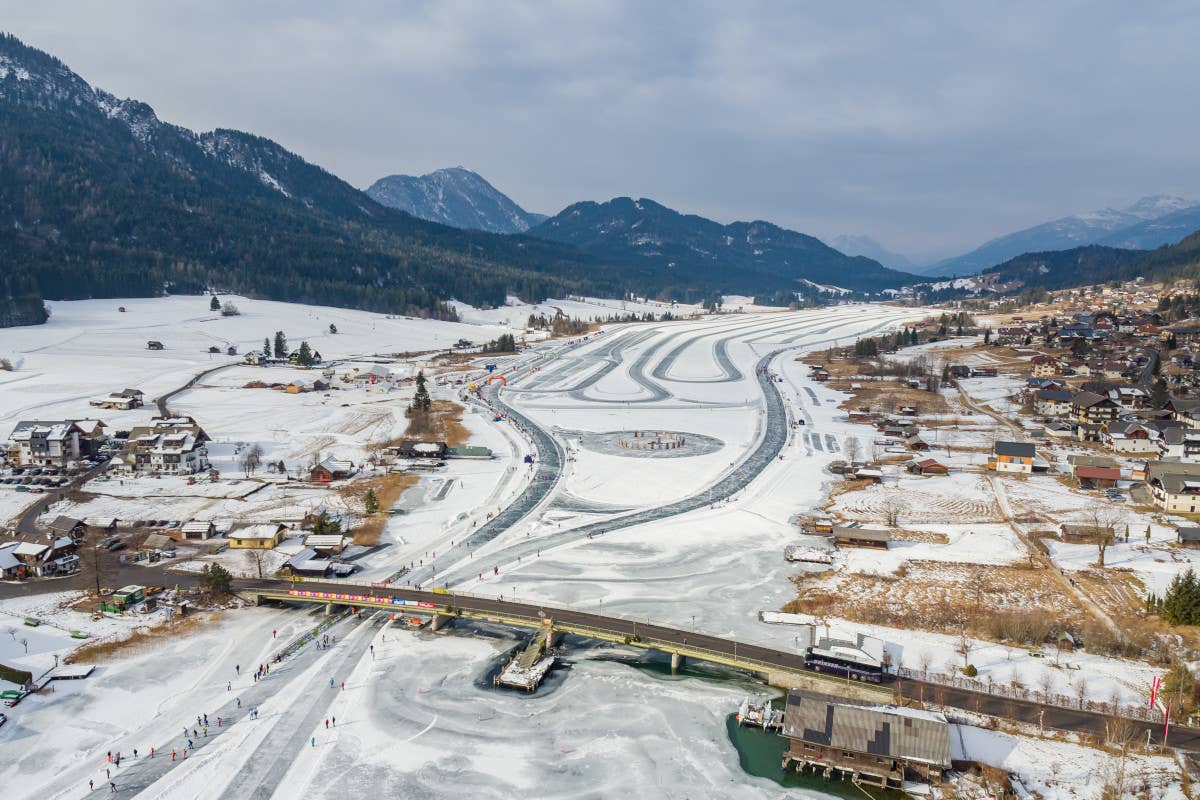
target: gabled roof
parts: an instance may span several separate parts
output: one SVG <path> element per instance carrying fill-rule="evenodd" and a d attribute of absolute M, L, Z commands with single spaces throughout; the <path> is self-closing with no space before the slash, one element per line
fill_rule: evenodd
<path fill-rule="evenodd" d="M 1014 457 L 1031 458 L 1035 457 L 1036 453 L 1034 444 L 998 441 L 994 445 L 993 451 L 996 455 Z"/>
<path fill-rule="evenodd" d="M 69 517 L 64 515 L 60 515 L 53 520 L 47 527 L 51 530 L 61 532 L 73 530 L 78 525 L 84 524 L 82 520 Z"/>
<path fill-rule="evenodd" d="M 827 747 L 940 766 L 947 769 L 951 766 L 951 750 L 948 720 L 941 714 L 891 706 L 870 706 L 836 698 L 792 690 L 788 696 L 784 720 L 783 734 L 787 737 Z"/>
<path fill-rule="evenodd" d="M 236 539 L 273 539 L 281 532 L 287 530 L 285 525 L 274 523 L 259 523 L 232 530 L 227 533 L 227 538 Z"/>
<path fill-rule="evenodd" d="M 1076 394 L 1072 401 L 1072 406 L 1080 408 L 1089 408 L 1101 403 L 1107 402 L 1111 403 L 1112 401 L 1105 397 L 1093 392 L 1084 391 Z"/>

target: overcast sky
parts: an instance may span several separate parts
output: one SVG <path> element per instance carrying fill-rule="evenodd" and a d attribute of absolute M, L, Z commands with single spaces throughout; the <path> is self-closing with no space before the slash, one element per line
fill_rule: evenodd
<path fill-rule="evenodd" d="M 958 253 L 991 237 L 1055 217 L 1130 202 L 1144 194 L 1171 193 L 1200 199 L 1199 4 L 1191 3 L 967 3 L 865 3 L 499 2 L 225 2 L 1 2 L 0 27 L 57 56 L 95 86 L 148 102 L 162 119 L 197 129 L 238 128 L 269 137 L 362 188 L 381 176 L 461 165 L 474 169 L 529 210 L 552 213 L 577 200 L 639 195 L 723 221 L 761 218 L 819 236 L 862 232 L 917 260 Z"/>

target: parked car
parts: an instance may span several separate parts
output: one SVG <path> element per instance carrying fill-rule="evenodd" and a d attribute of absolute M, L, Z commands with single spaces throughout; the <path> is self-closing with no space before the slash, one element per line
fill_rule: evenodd
<path fill-rule="evenodd" d="M 121 550 L 125 548 L 125 543 L 120 541 L 114 541 L 106 548 L 111 552 L 115 552 Z"/>

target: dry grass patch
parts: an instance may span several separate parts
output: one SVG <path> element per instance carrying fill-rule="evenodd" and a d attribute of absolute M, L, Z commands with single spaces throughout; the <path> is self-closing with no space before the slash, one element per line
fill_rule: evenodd
<path fill-rule="evenodd" d="M 826 383 L 831 388 L 851 395 L 839 404 L 838 408 L 847 411 L 854 411 L 864 407 L 883 413 L 897 413 L 902 406 L 915 406 L 921 414 L 943 414 L 951 412 L 950 406 L 941 394 L 908 387 L 896 380 L 882 381 L 866 381 L 859 383 L 859 388 L 853 390 L 850 384 L 859 382 L 839 380 Z M 925 425 L 924 421 L 919 418 L 913 418 L 920 425 Z"/>
<path fill-rule="evenodd" d="M 468 443 L 471 433 L 462 423 L 463 406 L 455 401 L 440 399 L 432 400 L 430 413 L 425 417 L 411 416 L 404 436 L 388 441 L 384 446 L 393 446 L 399 443 L 401 438 L 418 439 L 425 441 L 443 441 L 449 446 L 458 446 Z"/>
<path fill-rule="evenodd" d="M 374 491 L 377 500 L 379 511 L 372 515 L 364 514 L 361 522 L 352 533 L 354 544 L 366 546 L 377 546 L 381 540 L 381 534 L 388 517 L 388 510 L 392 508 L 404 492 L 418 483 L 418 476 L 407 473 L 388 473 L 378 476 L 354 481 L 338 489 L 339 494 L 351 508 L 364 509 L 366 496 L 369 491 Z"/>
<path fill-rule="evenodd" d="M 127 638 L 116 640 L 101 640 L 85 643 L 66 656 L 65 663 L 86 663 L 101 662 L 131 655 L 142 653 L 160 646 L 169 640 L 189 635 L 207 628 L 220 621 L 221 612 L 196 612 L 189 616 L 181 617 L 157 626 L 135 629 Z"/>
<path fill-rule="evenodd" d="M 800 576 L 793 579 L 799 588 L 799 597 L 785 606 L 786 611 L 847 619 L 855 622 L 956 634 L 962 624 L 976 637 L 998 641 L 1040 641 L 1053 629 L 1082 629 L 1091 619 L 1045 570 L 1016 565 L 979 565 L 921 561 L 909 561 L 894 575 L 843 574 L 817 581 Z"/>

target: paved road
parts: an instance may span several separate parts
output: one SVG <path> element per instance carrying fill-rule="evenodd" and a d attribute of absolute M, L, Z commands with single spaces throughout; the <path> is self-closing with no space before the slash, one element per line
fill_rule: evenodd
<path fill-rule="evenodd" d="M 516 616 L 537 620 L 544 619 L 638 640 L 652 648 L 661 643 L 665 649 L 680 647 L 706 650 L 735 660 L 750 661 L 781 671 L 805 673 L 803 654 L 734 641 L 701 633 L 622 618 L 547 606 L 456 594 L 445 594 L 401 588 L 358 587 L 363 593 L 454 607 L 475 613 Z M 916 680 L 899 679 L 888 675 L 883 686 L 910 698 L 937 698 L 945 705 L 1059 729 L 1103 735 L 1111 718 L 1103 714 L 1043 705 L 1035 702 L 1005 698 Z M 1190 751 L 1200 751 L 1200 729 L 1173 727 L 1170 736 L 1170 747 Z M 287 591 L 297 586 L 287 581 L 236 581 L 236 589 L 251 592 L 255 590 Z M 1162 724 L 1131 721 L 1136 737 L 1144 739 L 1148 730 L 1154 742 L 1161 740 Z M 345 593 L 355 590 L 344 583 L 321 583 L 305 581 L 303 588 L 311 591 Z"/>

